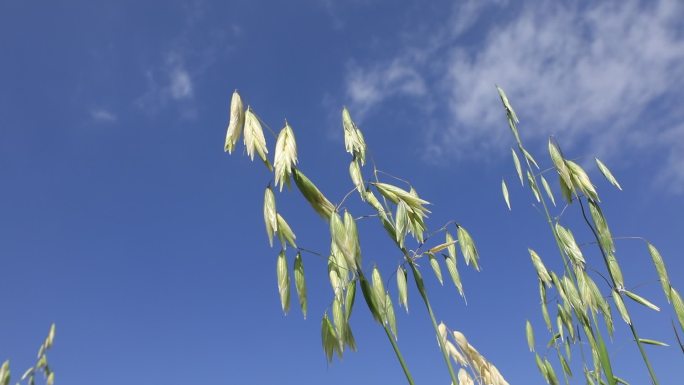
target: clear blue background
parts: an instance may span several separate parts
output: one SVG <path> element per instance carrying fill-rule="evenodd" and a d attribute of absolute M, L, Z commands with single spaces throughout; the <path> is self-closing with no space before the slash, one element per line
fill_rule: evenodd
<path fill-rule="evenodd" d="M 222 152 L 230 97 L 234 88 L 275 131 L 288 119 L 295 131 L 302 168 L 332 200 L 339 201 L 350 187 L 339 112 L 346 104 L 363 130 L 378 168 L 410 180 L 421 195 L 432 203 L 431 228 L 455 218 L 469 229 L 480 249 L 482 270 L 479 274 L 459 263 L 469 304 L 465 306 L 450 283 L 441 288 L 428 269 L 425 274 L 439 319 L 462 332 L 513 383 L 542 383 L 524 338 L 525 319 L 534 323 L 540 348 L 547 341 L 538 307 L 536 277 L 526 250 L 532 246 L 546 259 L 556 261 L 552 238 L 528 191 L 519 188 L 509 154 L 512 141 L 493 84 L 505 87 L 522 120 L 521 132 L 541 162 L 549 164 L 544 148 L 547 135 L 556 135 L 569 154 L 587 165 L 605 203 L 604 210 L 615 235 L 641 235 L 653 241 L 665 258 L 673 284 L 684 291 L 681 233 L 684 228 L 684 130 L 681 107 L 684 97 L 682 6 L 673 1 L 612 3 L 587 7 L 570 2 L 531 4 L 514 2 L 324 1 L 270 1 L 33 2 L 6 0 L 0 4 L 0 358 L 9 359 L 17 376 L 29 365 L 51 322 L 57 323 L 57 340 L 49 356 L 59 384 L 136 384 L 401 383 L 405 381 L 382 332 L 359 300 L 351 322 L 360 350 L 328 365 L 320 345 L 320 318 L 332 299 L 324 259 L 304 255 L 310 295 L 309 318 L 303 321 L 295 305 L 287 318 L 281 314 L 275 279 L 276 249 L 268 248 L 261 212 L 268 172 L 239 151 L 231 157 Z M 643 336 L 676 344 L 669 321 L 675 316 L 664 300 L 644 244 L 622 240 L 617 251 L 629 286 L 663 307 L 660 315 L 630 305 Z M 399 343 L 419 384 L 449 383 L 426 313 L 412 289 L 409 315 L 398 309 Z M 289 221 L 301 246 L 325 252 L 329 241 L 326 227 L 294 190 L 277 196 L 279 209 Z M 364 265 L 378 264 L 388 277 L 400 258 L 373 220 L 360 223 Z M 637 353 L 616 313 L 617 340 L 610 345 L 618 375 L 636 384 L 648 383 Z M 681 379 L 681 351 L 648 347 L 663 385 Z M 591 165 L 593 154 L 603 158 L 619 179 L 625 191 L 614 190 Z M 502 176 L 508 181 L 514 211 L 507 211 L 499 190 Z M 564 215 L 565 224 L 580 225 L 576 206 Z M 596 249 L 587 248 L 588 263 L 601 267 Z M 355 202 L 349 206 L 358 216 L 369 211 Z M 590 233 L 575 231 L 580 242 L 590 242 Z"/>

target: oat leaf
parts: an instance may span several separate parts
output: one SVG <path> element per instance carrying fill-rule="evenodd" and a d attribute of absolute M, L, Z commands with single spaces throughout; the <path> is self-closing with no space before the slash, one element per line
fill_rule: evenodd
<path fill-rule="evenodd" d="M 335 210 L 335 207 L 321 192 L 300 170 L 295 168 L 293 171 L 293 178 L 298 188 L 304 197 L 310 204 L 317 213 L 327 221 Z"/>

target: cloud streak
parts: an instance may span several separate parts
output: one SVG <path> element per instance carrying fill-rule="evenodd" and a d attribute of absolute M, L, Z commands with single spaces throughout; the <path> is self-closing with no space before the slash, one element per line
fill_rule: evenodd
<path fill-rule="evenodd" d="M 432 158 L 446 154 L 445 149 L 457 149 L 459 153 L 501 148 L 510 141 L 494 86 L 497 82 L 506 90 L 522 120 L 522 128 L 527 138 L 541 138 L 551 133 L 558 136 L 564 146 L 588 146 L 582 149 L 604 155 L 615 155 L 616 150 L 665 151 L 668 166 L 659 179 L 668 179 L 674 190 L 684 192 L 684 163 L 684 132 L 680 122 L 684 115 L 676 108 L 684 99 L 684 31 L 680 23 L 684 16 L 684 6 L 675 0 L 661 0 L 653 2 L 612 1 L 588 5 L 560 2 L 526 3 L 518 10 L 509 10 L 510 20 L 484 25 L 486 32 L 481 40 L 465 44 L 461 35 L 476 24 L 474 17 L 493 4 L 476 6 L 470 1 L 457 6 L 452 17 L 457 28 L 436 30 L 419 46 L 410 47 L 403 53 L 386 61 L 350 70 L 347 85 L 347 93 L 354 105 L 367 113 L 395 95 L 405 95 L 440 104 L 445 113 L 433 120 L 434 129 L 428 133 L 425 145 Z M 652 116 L 656 106 L 668 100 L 678 100 L 671 109 L 661 109 L 657 119 Z M 402 73 L 410 75 L 392 77 L 394 63 L 401 63 Z M 421 84 L 420 92 L 409 92 L 416 84 Z"/>
<path fill-rule="evenodd" d="M 95 108 L 90 111 L 90 115 L 93 120 L 97 122 L 106 123 L 110 123 L 118 121 L 118 116 L 112 112 L 106 109 L 102 108 Z"/>

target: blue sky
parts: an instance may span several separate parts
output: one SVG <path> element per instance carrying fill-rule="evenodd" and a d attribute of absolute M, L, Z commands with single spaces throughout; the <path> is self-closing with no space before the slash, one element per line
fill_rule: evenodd
<path fill-rule="evenodd" d="M 270 127 L 280 129 L 286 117 L 295 131 L 302 169 L 336 202 L 350 189 L 340 118 L 341 107 L 346 104 L 363 131 L 378 168 L 410 180 L 421 195 L 432 203 L 431 228 L 455 218 L 469 229 L 480 249 L 482 272 L 460 266 L 468 301 L 467 307 L 449 284 L 441 288 L 429 271 L 425 273 L 439 319 L 459 330 L 513 383 L 543 383 L 525 343 L 524 320 L 531 319 L 542 342 L 546 337 L 537 304 L 536 277 L 526 250 L 531 246 L 547 259 L 555 260 L 553 241 L 527 190 L 519 188 L 510 158 L 511 139 L 494 85 L 503 86 L 520 116 L 523 139 L 547 166 L 546 138 L 554 134 L 566 152 L 586 165 L 604 201 L 604 211 L 615 235 L 648 237 L 666 259 L 673 285 L 684 289 L 681 237 L 684 222 L 684 8 L 678 1 L 611 1 L 595 5 L 575 2 L 441 1 L 297 1 L 31 2 L 10 0 L 0 3 L 0 269 L 1 273 L 0 360 L 11 359 L 14 374 L 29 366 L 51 322 L 57 322 L 57 340 L 50 357 L 59 384 L 132 384 L 400 383 L 404 381 L 383 334 L 359 300 L 351 322 L 360 350 L 327 365 L 320 344 L 320 318 L 332 298 L 324 260 L 305 255 L 310 301 L 307 321 L 295 309 L 285 318 L 279 309 L 275 275 L 276 249 L 270 249 L 263 229 L 262 196 L 270 175 L 240 152 L 228 157 L 222 150 L 231 92 L 236 89 Z M 664 308 L 657 316 L 631 306 L 644 336 L 674 343 L 669 320 L 674 315 L 663 299 L 644 244 L 623 240 L 617 250 L 628 284 Z M 431 327 L 415 292 L 409 292 L 410 315 L 398 310 L 399 342 L 418 383 L 448 383 Z M 277 195 L 278 204 L 304 247 L 325 251 L 329 241 L 327 229 L 295 191 Z M 375 222 L 360 223 L 364 264 L 391 271 L 399 259 Z M 611 345 L 619 375 L 637 384 L 648 382 L 636 352 L 616 314 L 617 339 Z M 681 356 L 675 349 L 649 349 L 663 384 L 680 377 Z M 615 191 L 590 164 L 594 155 L 607 162 L 625 190 Z M 513 212 L 507 211 L 499 190 L 502 176 L 509 182 Z M 570 207 L 566 224 L 579 225 L 577 207 Z M 576 230 L 580 242 L 588 242 L 589 234 Z M 350 208 L 364 215 L 364 206 L 354 203 Z M 587 258 L 599 263 L 594 249 Z"/>

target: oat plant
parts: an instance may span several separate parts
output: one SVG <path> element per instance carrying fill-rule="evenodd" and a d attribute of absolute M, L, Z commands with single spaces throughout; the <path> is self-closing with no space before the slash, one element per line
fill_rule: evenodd
<path fill-rule="evenodd" d="M 54 372 L 49 365 L 48 361 L 47 352 L 52 347 L 55 336 L 55 324 L 52 324 L 49 330 L 48 334 L 38 351 L 36 361 L 34 365 L 25 371 L 16 384 L 36 385 L 36 376 L 40 374 L 46 385 L 53 385 L 55 377 Z M 0 385 L 9 385 L 11 380 L 11 373 L 8 359 L 0 367 Z"/>
<path fill-rule="evenodd" d="M 357 288 L 361 289 L 362 297 L 374 319 L 383 330 L 409 384 L 415 383 L 399 346 L 394 301 L 408 311 L 409 282 L 413 281 L 430 320 L 447 370 L 453 384 L 507 385 L 503 376 L 470 345 L 462 334 L 447 333 L 446 327 L 438 320 L 428 295 L 421 268 L 428 265 L 439 282 L 443 283 L 442 269 L 444 265 L 459 294 L 465 298 L 457 264 L 457 246 L 466 265 L 479 269 L 479 256 L 472 237 L 464 227 L 453 219 L 433 232 L 429 230 L 426 222 L 429 212 L 429 202 L 422 198 L 408 181 L 394 177 L 367 162 L 368 152 L 364 136 L 345 107 L 342 111 L 342 126 L 346 153 L 350 153 L 349 174 L 351 182 L 341 201 L 332 203 L 300 169 L 294 130 L 286 120 L 278 135 L 259 118 L 250 106 L 245 109 L 240 95 L 235 91 L 232 96 L 224 151 L 231 153 L 236 150 L 240 137 L 244 134 L 245 153 L 253 160 L 256 153 L 266 166 L 270 180 L 264 192 L 263 213 L 268 242 L 273 247 L 275 237 L 279 242 L 279 250 L 276 254 L 277 283 L 282 309 L 286 314 L 290 309 L 292 277 L 302 315 L 307 316 L 307 290 L 304 265 L 305 256 L 325 257 L 328 269 L 317 269 L 315 274 L 325 274 L 330 282 L 332 294 L 328 309 L 323 312 L 321 327 L 322 346 L 327 360 L 342 356 L 346 349 L 356 350 L 357 345 L 351 327 Z M 301 194 L 322 219 L 330 234 L 330 249 L 320 253 L 304 246 L 278 208 L 276 196 L 283 197 L 283 186 L 291 186 L 292 181 Z M 377 220 L 388 236 L 388 251 L 384 257 L 396 261 L 393 270 L 382 272 L 377 266 L 364 261 L 357 225 L 358 220 Z M 371 215 L 353 215 L 349 203 L 355 197 L 373 210 Z M 272 163 L 263 128 L 269 129 L 275 140 Z M 339 176 L 341 170 L 331 170 L 329 174 Z M 395 276 L 387 282 L 382 276 Z M 394 295 L 390 295 L 390 286 L 395 287 Z"/>
<path fill-rule="evenodd" d="M 623 275 L 618 260 L 616 240 L 637 239 L 644 243 L 644 264 L 651 262 L 664 293 L 664 299 L 671 304 L 680 327 L 684 331 L 684 306 L 680 295 L 670 282 L 662 256 L 650 242 L 641 237 L 614 237 L 604 216 L 596 187 L 583 167 L 563 154 L 560 146 L 553 138 L 549 139 L 548 146 L 552 167 L 543 169 L 524 145 L 518 128 L 519 120 L 504 91 L 497 87 L 516 146 L 511 150 L 518 181 L 531 191 L 533 202 L 542 212 L 557 246 L 560 261 L 553 262 L 540 256 L 552 253 L 539 253 L 531 248 L 527 250 L 537 274 L 542 317 L 551 337 L 549 345 L 555 352 L 565 383 L 569 383 L 572 376 L 571 363 L 572 352 L 579 350 L 586 384 L 609 384 L 628 383 L 613 371 L 610 354 L 603 333 L 613 339 L 615 311 L 626 325 L 653 385 L 659 384 L 645 345 L 654 345 L 658 348 L 667 348 L 667 343 L 646 338 L 631 316 L 633 310 L 660 311 L 660 307 L 636 292 Z M 529 350 L 535 352 L 537 367 L 548 384 L 558 384 L 559 380 L 553 364 L 538 348 L 530 321 L 525 325 Z M 563 217 L 572 208 L 577 209 L 590 238 L 583 249 Z M 620 191 L 622 187 L 605 164 L 595 157 L 596 167 L 609 183 Z M 502 179 L 502 194 L 510 211 L 511 205 L 508 184 Z M 555 198 L 549 181 L 557 181 L 563 200 Z M 562 266 L 562 270 L 554 271 L 547 267 L 551 264 Z M 584 344 L 590 347 L 590 354 L 585 355 Z M 678 332 L 672 321 L 675 334 L 679 342 Z"/>

